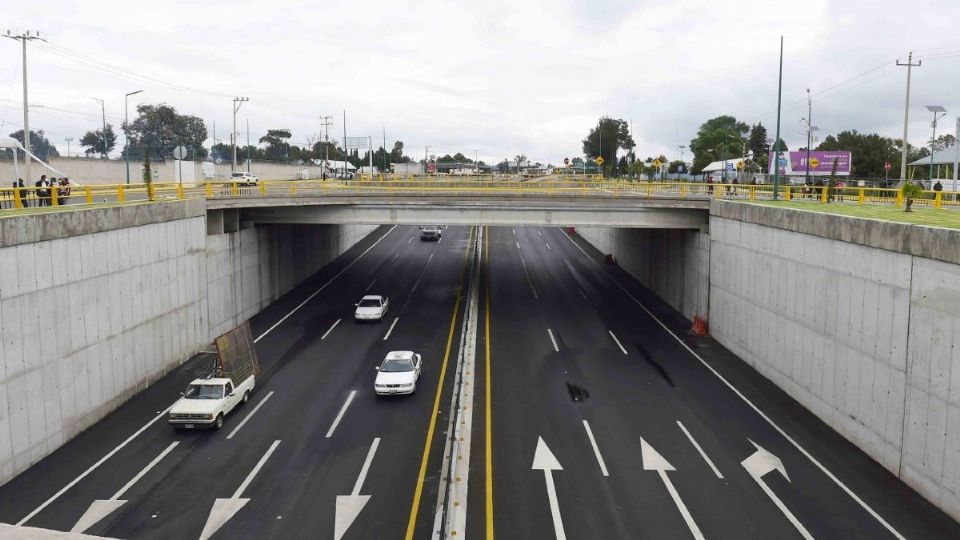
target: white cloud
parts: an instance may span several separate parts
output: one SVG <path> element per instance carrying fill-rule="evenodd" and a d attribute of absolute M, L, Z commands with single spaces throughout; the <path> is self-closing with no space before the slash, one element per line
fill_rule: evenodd
<path fill-rule="evenodd" d="M 118 124 L 123 115 L 123 92 L 144 88 L 132 103 L 166 102 L 217 125 L 220 140 L 229 130 L 232 94 L 251 97 L 237 118 L 240 126 L 249 118 L 255 138 L 271 127 L 289 127 L 300 144 L 319 129 L 319 115 L 335 116 L 331 135 L 342 136 L 341 111 L 346 108 L 348 133 L 381 139 L 381 126 L 386 126 L 388 143 L 401 138 L 415 158 L 426 145 L 447 151 L 478 152 L 490 162 L 523 152 L 535 160 L 555 162 L 580 153 L 580 141 L 601 114 L 633 120 L 640 155 L 677 154 L 676 144 L 686 145 L 704 120 L 724 113 L 774 129 L 779 35 L 785 35 L 783 136 L 793 148 L 800 144 L 799 119 L 806 114 L 805 88 L 814 93 L 814 120 L 824 135 L 848 128 L 898 137 L 902 130 L 904 76 L 892 61 L 912 49 L 944 48 L 918 52 L 928 60 L 915 72 L 911 113 L 911 140 L 918 145 L 928 136 L 927 101 L 960 114 L 960 54 L 935 58 L 930 55 L 960 51 L 949 14 L 955 12 L 955 0 L 919 0 L 904 14 L 900 0 L 725 1 L 681 0 L 675 2 L 610 0 L 448 2 L 436 0 L 360 1 L 191 2 L 46 1 L 7 0 L 8 27 L 42 30 L 55 45 L 151 77 L 223 96 L 181 91 L 65 58 L 38 44 L 30 52 L 31 102 L 80 114 L 33 109 L 31 126 L 46 129 L 58 145 L 99 125 L 99 106 L 88 97 L 106 98 L 108 121 Z M 21 123 L 20 50 L 12 40 L 0 40 L 0 120 L 6 133 Z M 880 69 L 834 90 L 828 88 L 878 65 Z"/>

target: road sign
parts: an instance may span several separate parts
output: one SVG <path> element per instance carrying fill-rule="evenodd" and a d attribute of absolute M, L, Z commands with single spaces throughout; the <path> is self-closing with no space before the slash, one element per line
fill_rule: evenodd
<path fill-rule="evenodd" d="M 890 171 L 892 168 L 892 163 L 889 161 L 885 161 L 883 166 L 885 170 L 886 171 Z"/>
<path fill-rule="evenodd" d="M 655 159 L 653 162 L 653 166 L 656 168 L 661 168 L 659 167 L 663 164 L 662 163 L 659 159 Z"/>
<path fill-rule="evenodd" d="M 598 156 L 595 161 L 598 165 L 602 166 L 605 160 L 604 159 L 602 156 Z"/>
<path fill-rule="evenodd" d="M 739 170 L 743 170 L 744 166 L 744 162 L 741 160 L 736 163 L 736 168 Z"/>
<path fill-rule="evenodd" d="M 570 162 L 569 158 L 564 158 L 563 163 L 566 165 L 568 165 Z"/>
<path fill-rule="evenodd" d="M 810 167 L 814 169 L 818 167 L 820 163 L 820 161 L 816 158 L 811 158 L 809 162 Z"/>
<path fill-rule="evenodd" d="M 218 165 L 223 163 L 223 162 L 222 158 L 218 158 L 220 157 L 216 158 L 215 163 Z"/>
<path fill-rule="evenodd" d="M 176 159 L 181 160 L 185 159 L 187 156 L 187 149 L 183 146 L 178 146 L 173 150 L 173 155 Z"/>

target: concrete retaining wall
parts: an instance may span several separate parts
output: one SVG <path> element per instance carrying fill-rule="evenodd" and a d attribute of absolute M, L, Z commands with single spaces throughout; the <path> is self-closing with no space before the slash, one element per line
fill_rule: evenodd
<path fill-rule="evenodd" d="M 694 230 L 609 228 L 578 227 L 577 232 L 601 252 L 613 255 L 618 265 L 654 292 L 675 309 L 691 320 L 696 314 L 707 319 L 708 313 L 709 279 L 709 234 Z"/>
<path fill-rule="evenodd" d="M 184 360 L 209 345 L 213 338 L 247 319 L 370 233 L 374 226 L 271 226 L 208 236 L 204 201 L 189 201 L 0 219 L 0 485 L 66 442 Z"/>
<path fill-rule="evenodd" d="M 960 519 L 960 263 L 960 232 L 718 201 L 711 206 L 710 287 L 711 335 L 913 488 L 954 517 Z"/>

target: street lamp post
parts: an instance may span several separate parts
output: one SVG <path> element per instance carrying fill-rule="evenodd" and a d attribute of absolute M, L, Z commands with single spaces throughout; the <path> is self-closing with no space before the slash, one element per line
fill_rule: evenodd
<path fill-rule="evenodd" d="M 936 136 L 936 129 L 938 120 L 946 115 L 946 110 L 943 106 L 937 105 L 929 105 L 925 107 L 935 115 L 932 124 L 932 130 L 930 162 L 929 177 L 930 186 L 932 190 L 933 180 L 934 158 Z"/>
<path fill-rule="evenodd" d="M 683 156 L 684 150 L 687 147 L 684 145 L 679 145 L 681 166 L 685 168 L 685 164 L 683 160 Z M 677 174 L 677 179 L 679 182 L 680 167 L 678 167 Z"/>
<path fill-rule="evenodd" d="M 235 97 L 233 100 L 233 128 L 231 133 L 232 155 L 231 173 L 235 171 L 237 163 L 236 140 L 237 140 L 236 115 L 243 103 L 249 101 L 249 98 L 245 97 Z"/>
<path fill-rule="evenodd" d="M 128 107 L 129 97 L 143 92 L 143 90 L 138 90 L 136 91 L 125 94 L 125 120 L 124 124 L 125 144 L 124 151 L 126 174 L 126 184 L 130 185 L 130 174 L 129 151 L 129 138 L 128 131 L 129 127 L 128 112 Z"/>
<path fill-rule="evenodd" d="M 23 131 L 23 146 L 25 150 L 24 168 L 26 181 L 29 183 L 31 179 L 31 160 L 30 153 L 31 149 L 29 121 L 28 88 L 27 65 L 27 41 L 38 40 L 45 41 L 37 31 L 31 32 L 29 31 L 17 34 L 7 29 L 3 37 L 21 41 L 22 47 L 22 76 L 23 98 L 23 116 L 24 120 Z"/>
<path fill-rule="evenodd" d="M 101 105 L 102 113 L 102 135 L 104 147 L 103 150 L 103 158 L 106 159 L 108 154 L 108 147 L 106 130 L 105 115 L 105 104 L 103 99 L 93 97 L 93 100 L 97 102 Z"/>
<path fill-rule="evenodd" d="M 70 143 L 74 140 L 72 137 L 66 137 L 65 140 L 67 143 L 68 147 L 67 152 L 67 156 L 68 158 L 71 157 L 70 147 Z"/>

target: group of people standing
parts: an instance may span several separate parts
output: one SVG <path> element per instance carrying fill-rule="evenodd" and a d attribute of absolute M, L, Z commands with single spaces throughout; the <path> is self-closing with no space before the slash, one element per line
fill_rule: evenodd
<path fill-rule="evenodd" d="M 66 176 L 59 179 L 52 177 L 48 179 L 46 175 L 42 175 L 32 189 L 26 186 L 22 178 L 12 183 L 12 189 L 9 197 L 4 197 L 5 203 L 9 201 L 11 208 L 16 197 L 14 193 L 19 193 L 19 198 L 23 207 L 35 206 L 40 207 L 52 206 L 54 197 L 58 205 L 65 205 L 69 200 L 72 184 Z"/>

